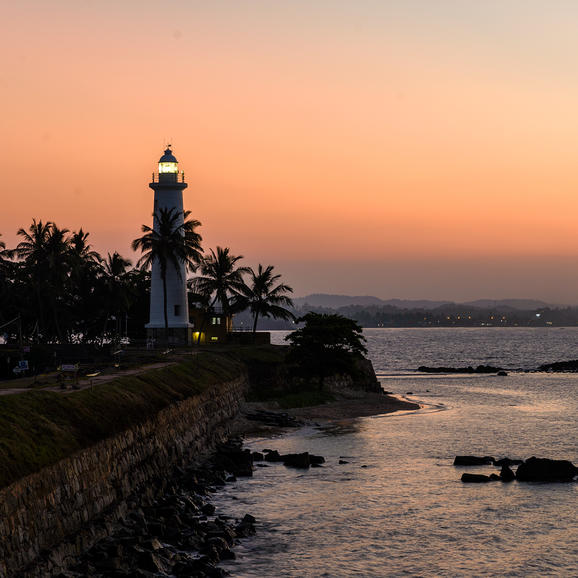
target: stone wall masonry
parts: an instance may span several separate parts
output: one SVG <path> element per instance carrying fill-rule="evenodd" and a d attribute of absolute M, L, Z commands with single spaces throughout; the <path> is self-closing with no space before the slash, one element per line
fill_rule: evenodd
<path fill-rule="evenodd" d="M 169 473 L 176 466 L 197 461 L 227 436 L 230 420 L 238 413 L 248 382 L 247 375 L 241 375 L 238 379 L 212 386 L 201 394 L 178 402 L 160 411 L 156 416 L 129 430 L 100 442 L 32 475 L 27 476 L 0 491 L 0 577 L 49 576 L 75 559 L 79 554 L 110 533 L 115 520 L 127 512 L 127 502 L 136 499 L 144 503 L 163 487 Z"/>

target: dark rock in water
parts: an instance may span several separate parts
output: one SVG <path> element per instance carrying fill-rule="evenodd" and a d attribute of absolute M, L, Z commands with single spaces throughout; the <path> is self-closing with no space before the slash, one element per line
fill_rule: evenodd
<path fill-rule="evenodd" d="M 340 459 L 338 462 L 339 466 L 340 465 L 348 464 L 349 462 L 345 460 Z"/>
<path fill-rule="evenodd" d="M 225 470 L 231 473 L 235 476 L 239 476 L 252 477 L 252 456 L 250 450 L 246 449 L 242 449 L 240 440 L 233 440 L 219 446 L 215 455 L 214 460 L 216 466 Z"/>
<path fill-rule="evenodd" d="M 513 481 L 516 477 L 516 475 L 515 474 L 507 464 L 503 464 L 501 469 L 500 478 L 502 482 L 509 482 Z"/>
<path fill-rule="evenodd" d="M 483 465 L 494 464 L 495 461 L 493 457 L 489 456 L 477 457 L 479 456 L 456 456 L 453 463 L 454 466 L 474 466 Z"/>
<path fill-rule="evenodd" d="M 569 361 L 559 362 L 547 364 L 542 365 L 538 367 L 537 371 L 556 372 L 578 372 L 578 360 L 571 360 Z"/>
<path fill-rule="evenodd" d="M 309 458 L 311 466 L 312 465 L 318 465 L 324 463 L 325 463 L 325 458 L 322 456 L 318 456 L 313 454 L 309 454 Z"/>
<path fill-rule="evenodd" d="M 475 369 L 471 366 L 463 367 L 438 367 L 420 366 L 417 371 L 428 373 L 449 373 L 484 374 L 497 373 L 503 371 L 502 368 L 485 365 L 478 365 Z"/>
<path fill-rule="evenodd" d="M 282 460 L 285 466 L 306 469 L 310 468 L 310 457 L 308 452 L 297 454 L 287 454 L 282 456 Z"/>
<path fill-rule="evenodd" d="M 511 459 L 507 457 L 494 461 L 494 465 L 498 466 L 502 466 L 507 465 L 507 466 L 518 465 L 524 462 L 522 461 L 524 460 L 515 459 Z"/>
<path fill-rule="evenodd" d="M 271 450 L 266 453 L 266 454 L 264 458 L 266 462 L 280 462 L 284 459 L 282 457 L 277 450 Z"/>
<path fill-rule="evenodd" d="M 486 483 L 491 481 L 490 476 L 478 474 L 474 474 L 464 473 L 461 477 L 461 481 L 465 483 Z"/>
<path fill-rule="evenodd" d="M 255 530 L 254 525 L 256 520 L 251 514 L 246 514 L 241 521 L 236 527 L 235 529 L 237 536 L 242 537 L 246 537 L 255 534 Z"/>
<path fill-rule="evenodd" d="M 499 376 L 506 376 L 508 375 L 506 371 L 502 370 L 500 371 L 498 371 L 497 374 Z"/>
<path fill-rule="evenodd" d="M 408 391 L 407 393 L 406 391 L 406 395 L 413 395 L 413 392 L 412 391 Z"/>
<path fill-rule="evenodd" d="M 493 473 L 489 475 L 489 477 L 491 481 L 500 481 L 501 479 L 500 475 Z"/>
<path fill-rule="evenodd" d="M 264 456 L 263 453 L 254 451 L 251 454 L 253 461 L 262 461 L 264 460 Z"/>
<path fill-rule="evenodd" d="M 519 466 L 516 473 L 516 478 L 520 481 L 555 482 L 570 482 L 578 473 L 578 468 L 573 465 L 570 461 L 531 457 Z"/>

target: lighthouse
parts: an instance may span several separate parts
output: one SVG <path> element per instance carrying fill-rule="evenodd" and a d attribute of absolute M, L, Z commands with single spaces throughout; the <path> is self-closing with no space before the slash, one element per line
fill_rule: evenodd
<path fill-rule="evenodd" d="M 183 172 L 179 172 L 178 163 L 169 146 L 159 160 L 158 165 L 158 173 L 153 173 L 152 180 L 149 186 L 154 192 L 153 230 L 158 231 L 158 214 L 161 209 L 173 210 L 180 216 L 177 225 L 183 224 L 183 191 L 187 186 Z M 168 341 L 173 344 L 186 344 L 191 343 L 191 330 L 192 326 L 189 322 L 186 281 L 186 267 L 184 262 L 180 262 L 177 269 L 173 263 L 167 264 L 166 277 L 168 336 Z M 152 264 L 151 277 L 150 312 L 149 322 L 146 326 L 148 338 L 155 339 L 165 337 L 164 296 L 163 285 L 159 261 L 154 260 Z"/>

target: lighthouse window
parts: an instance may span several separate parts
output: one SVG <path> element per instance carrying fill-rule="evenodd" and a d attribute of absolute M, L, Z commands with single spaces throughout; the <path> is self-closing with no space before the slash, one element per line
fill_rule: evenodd
<path fill-rule="evenodd" d="M 221 319 L 218 317 L 213 317 L 212 320 L 212 325 L 220 325 Z"/>
<path fill-rule="evenodd" d="M 180 305 L 174 305 L 174 316 L 176 317 L 180 316 Z"/>

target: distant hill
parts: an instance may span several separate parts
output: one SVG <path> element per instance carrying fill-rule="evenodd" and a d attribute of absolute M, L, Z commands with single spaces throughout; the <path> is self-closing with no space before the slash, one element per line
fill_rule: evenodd
<path fill-rule="evenodd" d="M 550 307 L 555 307 L 555 306 L 539 300 L 519 299 L 506 299 L 498 300 L 481 299 L 464 303 L 463 305 L 486 309 L 491 309 L 493 308 L 503 310 L 503 309 L 520 310 L 532 310 Z"/>
<path fill-rule="evenodd" d="M 523 299 L 504 299 L 498 300 L 482 299 L 461 303 L 449 301 L 392 299 L 385 300 L 372 296 L 353 296 L 329 294 L 311 294 L 304 297 L 293 298 L 296 309 L 307 305 L 313 307 L 321 307 L 335 309 L 350 306 L 391 306 L 401 309 L 414 309 L 431 310 L 440 307 L 453 304 L 484 309 L 491 309 L 503 311 L 514 310 L 533 310 L 556 306 L 539 300 Z"/>

